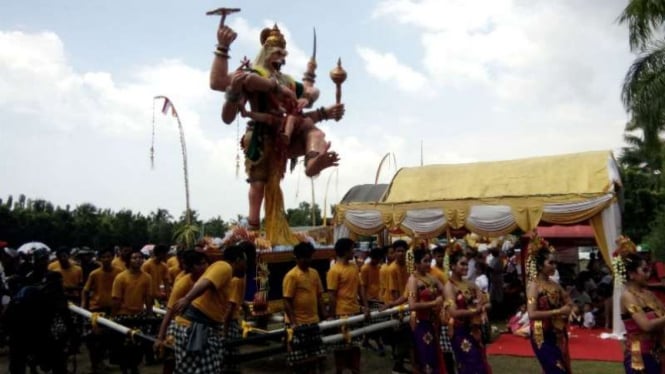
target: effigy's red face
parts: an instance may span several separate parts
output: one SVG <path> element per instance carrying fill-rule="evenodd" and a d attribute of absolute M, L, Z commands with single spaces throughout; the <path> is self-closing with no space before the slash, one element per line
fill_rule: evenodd
<path fill-rule="evenodd" d="M 285 63 L 286 55 L 287 57 L 287 51 L 283 49 L 276 48 L 269 56 L 266 62 L 267 68 L 271 70 L 279 72 L 281 68 Z"/>

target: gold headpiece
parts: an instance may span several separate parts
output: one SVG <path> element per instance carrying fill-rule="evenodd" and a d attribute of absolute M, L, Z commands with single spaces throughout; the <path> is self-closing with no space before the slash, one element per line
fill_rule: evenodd
<path fill-rule="evenodd" d="M 547 248 L 551 253 L 555 253 L 555 248 L 550 245 L 548 241 L 538 235 L 537 230 L 534 229 L 532 232 L 532 236 L 527 248 L 527 252 L 530 256 L 542 248 Z"/>
<path fill-rule="evenodd" d="M 450 269 L 450 256 L 457 252 L 463 251 L 463 248 L 459 241 L 458 241 L 453 238 L 449 238 L 446 247 L 443 263 L 443 267 L 447 273 Z"/>
<path fill-rule="evenodd" d="M 625 257 L 632 253 L 636 253 L 637 251 L 636 245 L 633 243 L 631 239 L 626 236 L 621 235 L 616 239 L 615 243 L 617 247 L 612 254 L 612 268 L 614 275 L 615 285 L 621 285 L 625 283 L 626 279 L 626 271 L 624 261 Z"/>
<path fill-rule="evenodd" d="M 283 35 L 276 24 L 271 28 L 264 28 L 260 35 L 260 41 L 263 47 L 266 48 L 279 47 L 277 48 L 285 49 L 286 45 L 285 39 Z"/>
<path fill-rule="evenodd" d="M 453 241 L 449 241 L 446 247 L 446 254 L 451 255 L 457 252 L 462 251 L 463 251 L 463 248 L 461 244 L 456 240 L 451 240 Z"/>
<path fill-rule="evenodd" d="M 536 260 L 535 256 L 538 251 L 543 248 L 547 248 L 550 253 L 555 253 L 555 248 L 548 243 L 545 239 L 539 236 L 535 228 L 532 232 L 532 236 L 530 241 L 527 247 L 527 272 L 529 280 L 535 280 L 537 275 L 537 267 Z"/>
<path fill-rule="evenodd" d="M 612 254 L 613 258 L 619 256 L 624 257 L 631 253 L 637 253 L 637 246 L 633 243 L 631 239 L 626 236 L 621 235 L 615 240 L 616 248 Z"/>

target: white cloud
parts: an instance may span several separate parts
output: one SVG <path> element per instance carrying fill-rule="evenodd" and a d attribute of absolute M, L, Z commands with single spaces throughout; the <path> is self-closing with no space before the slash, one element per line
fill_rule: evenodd
<path fill-rule="evenodd" d="M 516 0 L 386 0 L 379 3 L 374 12 L 375 18 L 399 23 L 419 31 L 423 57 L 422 62 L 428 78 L 444 87 L 450 86 L 460 89 L 478 86 L 505 100 L 529 101 L 541 99 L 552 101 L 569 100 L 577 96 L 600 96 L 605 94 L 604 87 L 598 87 L 596 78 L 611 69 L 617 81 L 621 79 L 621 71 L 630 60 L 624 27 L 614 23 L 622 5 L 619 1 L 611 1 L 604 7 L 572 1 L 539 1 L 527 2 Z"/>
<path fill-rule="evenodd" d="M 409 93 L 421 92 L 429 92 L 423 91 L 428 81 L 424 75 L 405 65 L 399 62 L 394 54 L 390 53 L 386 53 L 382 54 L 372 49 L 364 47 L 357 47 L 357 52 L 364 61 L 366 70 L 371 76 L 385 82 L 394 82 L 400 89 Z"/>

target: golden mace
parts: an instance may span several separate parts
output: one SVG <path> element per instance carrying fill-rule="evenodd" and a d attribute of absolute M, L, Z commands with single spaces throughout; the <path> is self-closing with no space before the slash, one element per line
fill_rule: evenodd
<path fill-rule="evenodd" d="M 342 68 L 341 63 L 341 58 L 339 58 L 336 67 L 331 70 L 330 73 L 331 80 L 335 83 L 336 87 L 336 103 L 339 104 L 341 103 L 341 87 L 342 83 L 346 80 L 347 76 L 346 71 Z"/>

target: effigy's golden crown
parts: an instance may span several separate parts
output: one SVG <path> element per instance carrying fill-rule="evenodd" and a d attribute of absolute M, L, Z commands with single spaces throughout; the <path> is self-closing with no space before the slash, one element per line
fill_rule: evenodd
<path fill-rule="evenodd" d="M 285 49 L 286 45 L 285 39 L 283 35 L 276 24 L 271 28 L 264 28 L 261 33 L 260 38 L 261 43 L 263 47 L 267 48 L 276 47 L 280 48 Z"/>

